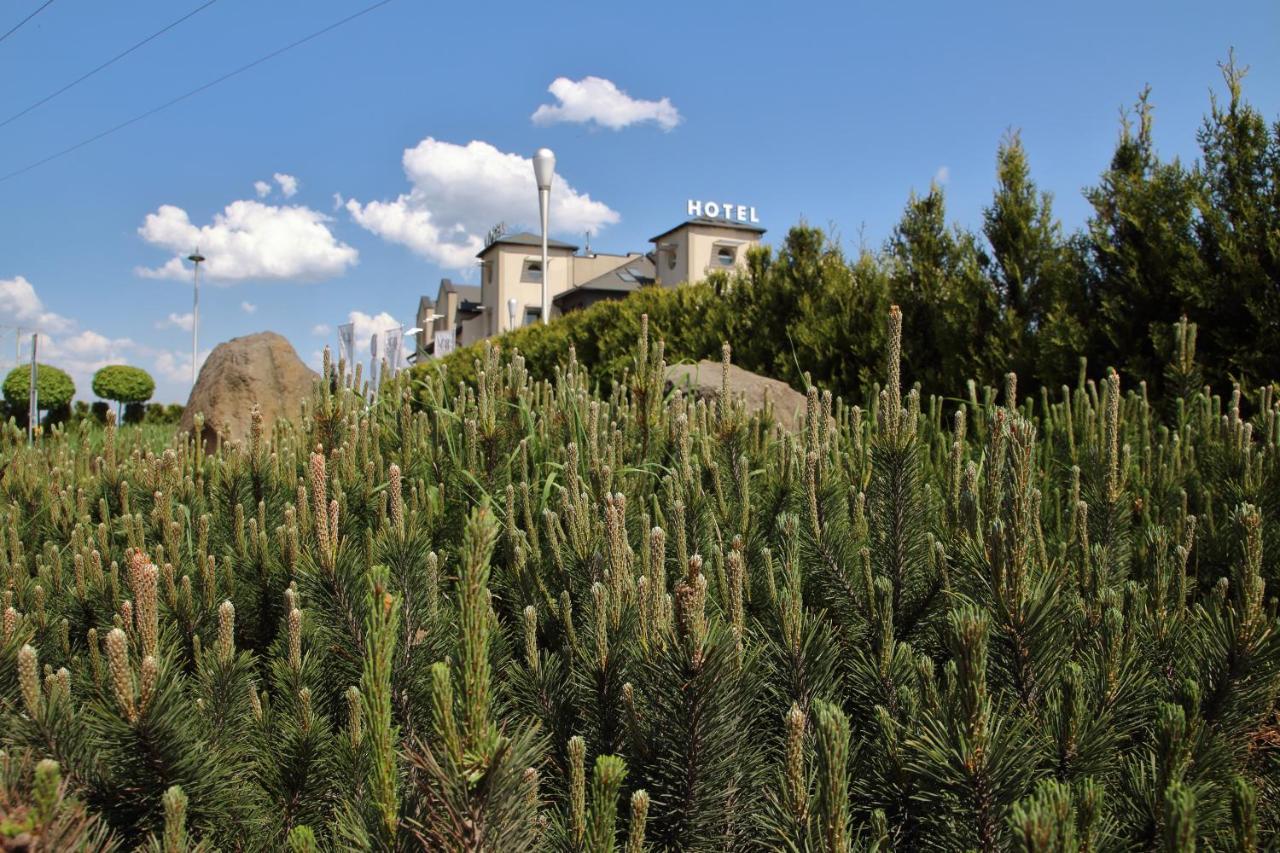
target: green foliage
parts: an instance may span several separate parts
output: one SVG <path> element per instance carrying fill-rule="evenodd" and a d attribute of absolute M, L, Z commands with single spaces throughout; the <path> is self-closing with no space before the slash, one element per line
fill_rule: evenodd
<path fill-rule="evenodd" d="M 0 791 L 0 828 L 76 832 L 130 849 L 692 851 L 1267 849 L 1280 841 L 1280 616 L 1280 402 L 1261 392 L 1254 412 L 1189 382 L 1191 322 L 1180 324 L 1178 404 L 1164 410 L 1117 373 L 1018 403 L 1018 376 L 947 399 L 903 388 L 904 311 L 888 307 L 877 388 L 866 411 L 811 388 L 803 425 L 791 433 L 734 398 L 709 403 L 662 390 L 665 345 L 642 316 L 626 370 L 605 396 L 579 361 L 536 381 L 521 356 L 482 352 L 474 386 L 422 374 L 392 379 L 372 406 L 346 375 L 315 387 L 304 421 L 211 449 L 193 434 L 159 436 L 155 426 L 54 429 L 33 447 L 12 427 L 0 434 L 0 749 L 21 762 Z M 962 254 L 962 240 L 923 229 Z"/>
<path fill-rule="evenodd" d="M 30 751 L 0 752 L 0 848 L 7 850 L 60 851 L 105 851 L 117 849 L 117 844 L 97 817 L 89 813 L 84 804 L 69 794 L 58 763 L 47 758 L 33 763 Z"/>
<path fill-rule="evenodd" d="M 44 364 L 37 364 L 36 385 L 38 404 L 42 410 L 57 410 L 69 406 L 75 394 L 75 386 L 70 376 L 58 368 Z M 7 374 L 3 387 L 4 398 L 13 412 L 25 412 L 28 399 L 30 380 L 30 367 L 25 365 L 14 368 Z"/>
<path fill-rule="evenodd" d="M 931 394 L 961 394 L 968 380 L 998 386 L 1009 370 L 1020 374 L 1024 396 L 1073 384 L 1082 370 L 1096 379 L 1115 367 L 1132 383 L 1146 382 L 1148 398 L 1166 407 L 1185 393 L 1194 372 L 1222 389 L 1238 381 L 1249 408 L 1280 362 L 1280 124 L 1270 123 L 1243 97 L 1244 70 L 1231 59 L 1222 66 L 1226 98 L 1213 97 L 1198 138 L 1200 158 L 1193 167 L 1159 157 L 1150 92 L 1142 92 L 1133 113 L 1125 116 L 1113 155 L 1095 185 L 1084 192 L 1093 214 L 1081 229 L 1067 233 L 1054 215 L 1053 200 L 1033 179 L 1029 155 L 1016 131 L 1001 140 L 996 154 L 995 189 L 978 231 L 947 222 L 944 188 L 910 196 L 889 239 L 846 256 L 839 237 L 803 223 L 789 229 L 774 252 L 764 247 L 750 252 L 744 269 L 681 288 L 646 287 L 619 302 L 608 302 L 503 336 L 503 347 L 521 352 L 534 378 L 551 378 L 569 346 L 607 390 L 630 366 L 629 348 L 643 314 L 663 340 L 671 363 L 717 358 L 722 341 L 731 345 L 737 365 L 782 380 L 803 391 L 812 383 L 852 401 L 872 402 L 884 370 L 887 306 L 898 303 L 906 320 L 902 356 L 905 383 Z M 1196 369 L 1166 384 L 1166 367 L 1179 351 L 1178 325 L 1183 318 L 1200 328 Z M 474 381 L 483 343 L 475 343 L 438 362 L 417 367 L 420 377 L 446 367 L 451 380 Z"/>
<path fill-rule="evenodd" d="M 144 369 L 127 365 L 108 365 L 95 372 L 92 382 L 93 392 L 100 398 L 126 404 L 141 404 L 150 399 L 155 389 L 155 381 Z"/>

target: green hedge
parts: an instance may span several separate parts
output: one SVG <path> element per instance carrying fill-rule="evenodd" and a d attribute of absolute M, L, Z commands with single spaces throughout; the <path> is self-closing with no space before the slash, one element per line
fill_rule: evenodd
<path fill-rule="evenodd" d="M 507 350 L 518 349 L 525 358 L 526 366 L 536 378 L 549 378 L 565 359 L 569 346 L 573 345 L 580 363 L 588 366 L 596 379 L 607 383 L 619 379 L 632 365 L 633 351 L 643 314 L 649 316 L 652 337 L 665 339 L 668 361 L 718 356 L 724 326 L 713 283 L 706 283 L 678 288 L 645 287 L 623 300 L 600 302 L 547 323 L 523 327 L 490 340 Z M 460 348 L 443 359 L 427 361 L 413 368 L 416 374 L 446 369 L 451 381 L 475 381 L 475 362 L 483 355 L 484 340 Z M 688 317 L 701 317 L 701 322 L 687 322 Z"/>

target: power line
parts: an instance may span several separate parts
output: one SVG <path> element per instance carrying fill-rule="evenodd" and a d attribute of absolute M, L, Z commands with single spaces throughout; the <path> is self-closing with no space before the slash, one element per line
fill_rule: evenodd
<path fill-rule="evenodd" d="M 47 0 L 41 5 L 4 34 L 0 36 L 1 43 L 41 12 L 51 4 L 54 0 Z"/>
<path fill-rule="evenodd" d="M 166 102 L 98 133 L 75 144 L 0 177 L 2 183 L 62 157 L 190 98 L 202 92 L 329 32 L 392 2 L 392 0 L 380 0 L 357 12 L 248 63 Z"/>
<path fill-rule="evenodd" d="M 12 122 L 60 95 L 106 68 L 207 8 L 218 0 L 209 0 L 202 5 L 171 23 L 69 83 L 1 122 L 0 127 L 6 126 Z"/>

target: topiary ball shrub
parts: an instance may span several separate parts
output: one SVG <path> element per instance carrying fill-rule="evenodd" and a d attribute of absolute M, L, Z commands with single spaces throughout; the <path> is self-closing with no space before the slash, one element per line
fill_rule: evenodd
<path fill-rule="evenodd" d="M 75 386 L 70 376 L 59 368 L 44 364 L 37 364 L 37 387 L 38 407 L 43 410 L 58 411 L 68 408 L 75 394 Z M 11 412 L 25 422 L 28 400 L 30 368 L 26 364 L 13 369 L 8 373 L 3 385 L 3 394 Z"/>
<path fill-rule="evenodd" d="M 151 397 L 155 389 L 155 381 L 144 369 L 127 365 L 109 365 L 96 372 L 92 384 L 93 391 L 98 397 L 124 404 L 143 403 Z"/>

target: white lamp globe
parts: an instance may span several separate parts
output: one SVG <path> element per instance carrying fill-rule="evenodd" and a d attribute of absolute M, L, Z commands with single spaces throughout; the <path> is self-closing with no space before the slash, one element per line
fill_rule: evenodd
<path fill-rule="evenodd" d="M 547 148 L 540 148 L 533 157 L 533 164 L 536 182 L 539 190 L 549 190 L 554 176 L 555 162 L 554 152 Z"/>

